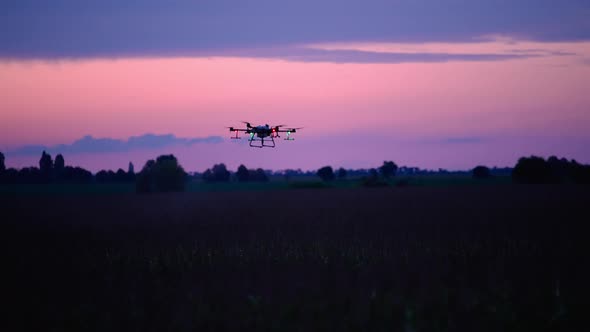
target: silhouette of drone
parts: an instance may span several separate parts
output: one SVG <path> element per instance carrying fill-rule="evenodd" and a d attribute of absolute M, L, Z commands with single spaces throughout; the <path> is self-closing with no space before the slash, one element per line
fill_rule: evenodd
<path fill-rule="evenodd" d="M 298 131 L 300 128 L 282 128 L 286 125 L 269 126 L 268 124 L 263 125 L 253 126 L 248 122 L 241 121 L 246 124 L 246 129 L 241 129 L 232 127 L 228 127 L 230 132 L 236 134 L 230 138 L 233 139 L 242 139 L 239 136 L 239 132 L 243 132 L 250 135 L 248 138 L 250 147 L 256 147 L 260 148 L 267 147 L 275 148 L 275 143 L 274 138 L 280 138 L 279 133 L 286 133 L 286 138 L 283 140 L 291 141 L 295 139 L 290 136 Z"/>

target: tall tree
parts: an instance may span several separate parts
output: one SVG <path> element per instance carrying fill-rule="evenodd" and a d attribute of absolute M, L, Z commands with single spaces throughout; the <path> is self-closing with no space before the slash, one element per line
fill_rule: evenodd
<path fill-rule="evenodd" d="M 60 180 L 63 178 L 65 167 L 65 162 L 64 158 L 62 154 L 58 154 L 55 159 L 54 164 L 54 174 L 56 179 Z"/>
<path fill-rule="evenodd" d="M 42 155 L 39 162 L 39 166 L 41 177 L 44 182 L 46 182 L 50 181 L 53 173 L 53 168 L 54 166 L 53 161 L 51 155 L 43 151 Z"/>
<path fill-rule="evenodd" d="M 135 181 L 136 175 L 134 170 L 134 166 L 132 162 L 129 162 L 128 169 L 126 176 L 127 180 L 130 182 L 131 182 Z"/>

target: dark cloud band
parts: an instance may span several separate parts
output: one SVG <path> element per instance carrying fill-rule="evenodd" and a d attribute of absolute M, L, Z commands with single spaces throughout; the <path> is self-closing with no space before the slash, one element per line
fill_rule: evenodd
<path fill-rule="evenodd" d="M 157 149 L 175 146 L 189 146 L 195 144 L 213 144 L 222 142 L 223 138 L 216 136 L 212 136 L 201 138 L 179 138 L 171 134 L 163 135 L 146 134 L 141 136 L 135 136 L 131 137 L 127 140 L 123 140 L 108 138 L 95 138 L 91 136 L 87 136 L 75 141 L 71 144 L 62 144 L 54 146 L 30 145 L 8 151 L 7 155 L 35 155 L 39 154 L 43 151 L 50 153 L 76 154 L 77 153 L 98 153 L 127 152 L 137 150 L 144 150 Z"/>
<path fill-rule="evenodd" d="M 381 0 L 366 1 L 356 0 L 310 0 L 288 1 L 265 0 L 235 1 L 226 0 L 198 1 L 179 0 L 167 1 L 146 0 L 140 1 L 90 1 L 68 0 L 40 1 L 27 0 L 11 1 L 0 0 L 0 58 L 32 59 L 144 56 L 172 56 L 202 54 L 218 55 L 229 49 L 261 48 L 267 50 L 278 46 L 328 42 L 386 41 L 395 42 L 470 41 L 479 36 L 491 34 L 500 34 L 541 41 L 590 40 L 590 2 L 586 0 L 484 0 L 480 1 L 456 0 L 421 0 L 403 1 Z M 338 61 L 339 53 L 331 53 Z"/>

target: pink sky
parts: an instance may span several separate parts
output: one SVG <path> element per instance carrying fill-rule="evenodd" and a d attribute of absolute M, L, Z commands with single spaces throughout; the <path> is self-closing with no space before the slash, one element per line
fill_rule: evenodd
<path fill-rule="evenodd" d="M 472 54 L 512 52 L 517 48 L 545 50 L 540 56 L 502 61 L 461 61 L 421 63 L 350 63 L 302 62 L 257 58 L 201 57 L 135 58 L 40 61 L 0 61 L 0 151 L 7 153 L 7 165 L 17 167 L 37 164 L 39 156 L 11 156 L 6 152 L 24 145 L 45 145 L 68 144 L 86 135 L 123 139 L 148 133 L 173 134 L 179 137 L 229 136 L 224 126 L 238 126 L 240 120 L 305 127 L 294 142 L 278 142 L 277 149 L 260 151 L 229 140 L 216 144 L 199 144 L 160 151 L 135 151 L 129 154 L 66 155 L 66 161 L 91 169 L 124 167 L 132 159 L 138 169 L 146 159 L 161 153 L 175 152 L 187 170 L 201 171 L 217 162 L 226 162 L 231 169 L 240 164 L 271 169 L 297 168 L 312 169 L 326 164 L 349 167 L 376 167 L 384 160 L 427 168 L 470 168 L 479 163 L 511 167 L 521 155 L 555 155 L 589 163 L 590 121 L 590 43 L 549 43 L 504 41 L 500 40 L 480 44 L 354 44 L 310 45 L 316 48 L 381 52 L 440 51 Z M 474 141 L 457 143 L 466 137 Z"/>

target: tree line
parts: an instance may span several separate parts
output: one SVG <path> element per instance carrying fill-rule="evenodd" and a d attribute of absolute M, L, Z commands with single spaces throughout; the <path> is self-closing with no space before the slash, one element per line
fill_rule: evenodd
<path fill-rule="evenodd" d="M 120 169 L 115 172 L 111 170 L 101 170 L 94 175 L 89 171 L 83 168 L 75 166 L 67 166 L 64 158 L 62 154 L 57 154 L 54 160 L 49 153 L 43 151 L 39 161 L 39 167 L 24 167 L 20 169 L 10 168 L 6 169 L 4 156 L 0 151 L 0 184 L 37 184 L 60 183 L 91 183 L 95 182 L 100 183 L 131 183 L 135 181 L 135 176 L 133 164 L 129 162 L 129 167 L 127 172 Z"/>
<path fill-rule="evenodd" d="M 152 192 L 184 191 L 186 183 L 190 180 L 201 180 L 208 183 L 236 181 L 241 182 L 269 182 L 269 172 L 260 168 L 250 169 L 243 165 L 239 166 L 233 175 L 223 163 L 217 164 L 200 174 L 189 175 L 179 163 L 174 155 L 162 155 L 153 160 L 148 160 L 139 173 L 135 173 L 134 166 L 130 161 L 127 171 L 119 169 L 115 172 L 111 170 L 101 170 L 94 175 L 89 171 L 79 167 L 67 166 L 63 155 L 59 154 L 53 160 L 50 154 L 43 151 L 39 163 L 39 167 L 25 167 L 20 169 L 6 168 L 4 155 L 0 152 L 0 184 L 34 184 L 57 183 L 135 183 L 136 191 L 141 193 Z M 467 172 L 451 172 L 440 169 L 435 174 L 451 174 L 455 173 L 468 174 L 477 179 L 488 179 L 498 175 L 511 175 L 513 183 L 567 183 L 590 184 L 590 165 L 581 164 L 576 161 L 552 156 L 547 159 L 537 156 L 521 157 L 513 168 L 493 169 L 480 165 Z M 429 174 L 434 173 L 413 167 L 399 167 L 394 161 L 384 161 L 380 167 L 360 170 L 347 170 L 341 167 L 335 170 L 330 166 L 321 167 L 315 172 L 303 172 L 299 170 L 286 170 L 274 173 L 274 175 L 282 175 L 288 180 L 293 177 L 314 175 L 326 182 L 345 179 L 349 176 L 359 176 L 365 186 L 382 186 L 399 173 L 405 175 Z"/>

